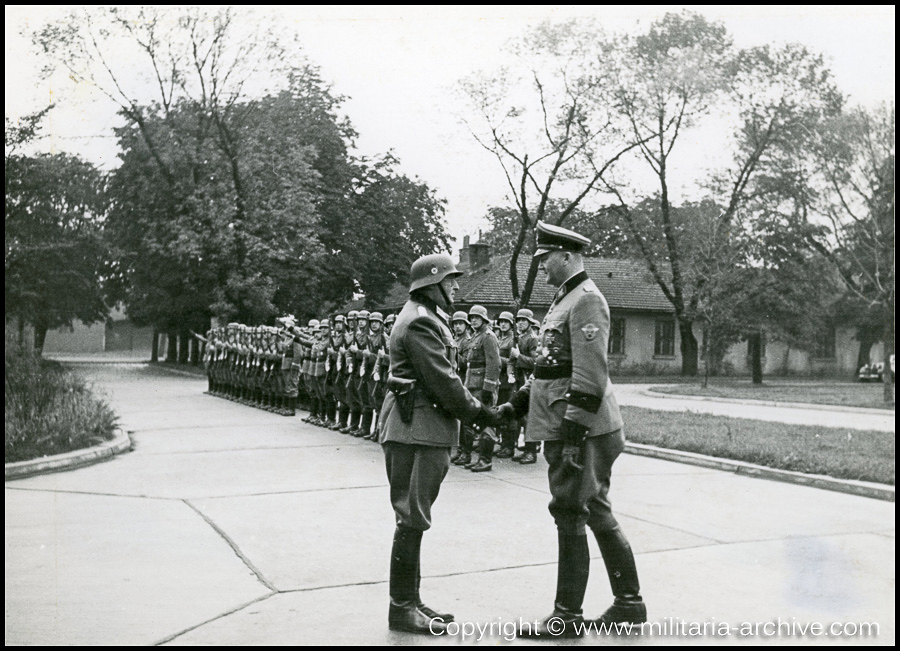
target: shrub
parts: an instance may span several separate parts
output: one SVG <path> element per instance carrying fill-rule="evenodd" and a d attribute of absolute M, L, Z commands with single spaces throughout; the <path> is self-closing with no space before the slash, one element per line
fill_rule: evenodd
<path fill-rule="evenodd" d="M 7 339 L 5 353 L 5 463 L 21 461 L 90 447 L 113 438 L 117 420 L 115 413 L 105 402 L 93 396 L 90 389 L 81 377 L 64 369 L 57 363 L 44 360 L 27 349 Z"/>

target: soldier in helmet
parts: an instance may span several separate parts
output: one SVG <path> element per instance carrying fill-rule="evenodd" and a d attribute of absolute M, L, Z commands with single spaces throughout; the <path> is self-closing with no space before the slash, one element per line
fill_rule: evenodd
<path fill-rule="evenodd" d="M 373 428 L 371 424 L 366 427 L 364 415 L 361 429 L 365 431 L 363 438 L 374 441 L 378 440 L 377 416 L 384 398 L 381 371 L 382 362 L 386 354 L 386 340 L 383 330 L 384 319 L 382 313 L 374 311 L 369 314 L 369 333 L 366 349 L 363 354 L 366 367 L 365 378 L 365 397 L 370 420 L 377 425 Z"/>
<path fill-rule="evenodd" d="M 457 349 L 457 373 L 462 378 L 466 378 L 468 349 L 471 332 L 468 317 L 465 311 L 457 311 L 452 314 L 451 324 Z M 469 436 L 470 428 L 463 427 L 460 436 L 460 443 L 455 454 L 450 461 L 454 465 L 465 465 L 471 462 L 471 455 L 473 450 L 474 436 Z"/>
<path fill-rule="evenodd" d="M 508 401 L 515 390 L 515 365 L 510 353 L 516 345 L 513 314 L 508 311 L 502 311 L 497 318 L 498 330 L 498 345 L 500 357 L 500 372 L 497 404 L 504 403 Z M 498 428 L 500 437 L 500 449 L 496 454 L 496 458 L 509 458 L 513 456 L 518 437 L 518 427 L 508 422 Z"/>
<path fill-rule="evenodd" d="M 516 318 L 517 342 L 511 351 L 510 357 L 515 369 L 515 391 L 523 386 L 534 369 L 534 360 L 537 354 L 538 340 L 532 333 L 531 326 L 535 316 L 531 309 L 523 308 L 517 311 Z M 518 462 L 527 465 L 536 463 L 536 459 L 539 443 L 534 441 L 526 441 L 524 445 L 524 451 L 522 455 L 513 459 Z M 527 417 L 523 417 L 518 420 L 517 435 L 519 430 L 527 427 Z"/>
<path fill-rule="evenodd" d="M 329 366 L 327 349 L 330 343 L 330 334 L 331 326 L 329 320 L 325 317 L 319 321 L 316 341 L 313 347 L 314 370 L 313 372 L 316 392 L 319 402 L 319 417 L 313 424 L 323 426 L 327 423 L 329 412 L 333 405 L 333 401 L 327 383 L 328 366 Z"/>
<path fill-rule="evenodd" d="M 368 336 L 368 326 L 369 312 L 365 310 L 358 310 L 356 320 L 357 326 L 353 336 L 352 342 L 348 348 L 349 368 L 350 372 L 347 395 L 350 408 L 350 418 L 347 433 L 355 437 L 362 436 L 363 414 L 365 410 L 366 404 L 361 393 L 365 388 L 363 352 L 367 344 Z"/>
<path fill-rule="evenodd" d="M 466 389 L 455 370 L 455 346 L 447 321 L 458 286 L 455 278 L 461 274 L 447 254 L 435 254 L 419 258 L 411 267 L 410 298 L 397 318 L 391 337 L 391 374 L 380 420 L 381 436 L 396 525 L 390 561 L 390 602 L 388 622 L 391 629 L 432 635 L 444 633 L 453 615 L 434 611 L 424 604 L 419 593 L 420 575 L 420 552 L 423 533 L 431 527 L 431 509 L 449 467 L 450 449 L 458 443 L 460 420 L 484 426 L 497 422 L 496 416 Z"/>
<path fill-rule="evenodd" d="M 354 344 L 358 318 L 358 310 L 350 310 L 347 315 L 344 333 L 344 341 L 340 351 L 341 357 L 341 373 L 338 379 L 343 388 L 344 401 L 340 409 L 337 430 L 346 434 L 351 431 L 351 408 L 352 400 L 351 393 L 352 389 L 353 353 L 349 350 Z M 357 428 L 358 424 L 352 428 Z"/>
<path fill-rule="evenodd" d="M 378 378 L 375 385 L 375 411 L 374 422 L 375 424 L 372 435 L 368 439 L 376 442 L 380 442 L 380 428 L 379 424 L 381 411 L 386 393 L 386 385 L 390 370 L 390 339 L 393 325 L 396 320 L 396 314 L 388 314 L 384 320 L 383 337 L 384 335 L 384 353 L 377 361 L 377 370 Z"/>
<path fill-rule="evenodd" d="M 315 361 L 313 355 L 313 351 L 316 341 L 316 332 L 318 331 L 319 323 L 318 319 L 310 319 L 308 322 L 306 335 L 303 339 L 304 351 L 301 369 L 304 384 L 310 405 L 309 414 L 303 421 L 311 424 L 315 424 L 319 421 L 320 413 L 320 403 L 316 389 L 314 376 L 315 366 Z"/>
<path fill-rule="evenodd" d="M 339 410 L 344 408 L 346 404 L 345 388 L 341 381 L 341 373 L 343 357 L 344 327 L 346 316 L 339 314 L 334 316 L 331 334 L 327 348 L 328 358 L 328 383 L 333 401 L 333 408 L 327 415 L 325 426 L 333 430 L 339 429 Z"/>
<path fill-rule="evenodd" d="M 490 326 L 490 322 L 486 309 L 480 305 L 474 305 L 469 312 L 469 319 L 473 332 L 468 348 L 467 372 L 465 382 L 466 388 L 488 406 L 495 405 L 499 386 L 500 366 L 499 342 Z M 475 440 L 474 445 L 477 452 L 477 459 L 473 457 L 464 467 L 475 472 L 486 472 L 492 469 L 493 449 L 497 436 L 492 427 L 476 432 L 471 429 L 470 434 Z"/>

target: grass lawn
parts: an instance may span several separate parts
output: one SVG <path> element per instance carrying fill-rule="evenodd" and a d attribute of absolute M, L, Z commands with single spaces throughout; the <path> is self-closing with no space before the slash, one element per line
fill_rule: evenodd
<path fill-rule="evenodd" d="M 895 405 L 883 402 L 883 385 L 879 383 L 855 383 L 831 381 L 801 382 L 786 380 L 767 381 L 760 385 L 753 385 L 750 380 L 714 379 L 705 389 L 696 383 L 669 384 L 653 387 L 652 391 L 659 393 L 741 399 L 751 399 L 769 401 L 806 403 L 887 409 L 893 409 Z"/>
<path fill-rule="evenodd" d="M 895 481 L 895 437 L 893 432 L 851 431 L 813 426 L 802 426 L 687 412 L 664 412 L 635 407 L 622 406 L 626 427 L 628 441 L 670 449 L 693 452 L 728 459 L 744 461 L 773 468 L 894 485 Z"/>

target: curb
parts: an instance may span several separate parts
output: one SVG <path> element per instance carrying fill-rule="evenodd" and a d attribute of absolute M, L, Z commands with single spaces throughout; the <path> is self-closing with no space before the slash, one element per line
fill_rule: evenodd
<path fill-rule="evenodd" d="M 894 414 L 894 409 L 883 409 L 807 403 L 781 402 L 749 399 L 735 399 L 662 392 L 651 388 L 640 391 L 642 395 L 658 398 L 668 398 L 750 405 L 807 409 L 821 411 L 829 411 L 887 416 Z"/>
<path fill-rule="evenodd" d="M 94 464 L 106 460 L 131 449 L 132 442 L 128 434 L 121 429 L 117 429 L 115 438 L 97 446 L 81 450 L 24 461 L 5 464 L 5 480 L 26 478 L 35 475 L 73 469 Z"/>
<path fill-rule="evenodd" d="M 816 475 L 784 470 L 775 469 L 746 462 L 728 460 L 695 453 L 664 449 L 642 444 L 626 442 L 625 452 L 641 456 L 676 462 L 730 472 L 744 476 L 778 481 L 888 501 L 895 502 L 895 487 L 877 483 L 838 479 L 822 475 Z"/>

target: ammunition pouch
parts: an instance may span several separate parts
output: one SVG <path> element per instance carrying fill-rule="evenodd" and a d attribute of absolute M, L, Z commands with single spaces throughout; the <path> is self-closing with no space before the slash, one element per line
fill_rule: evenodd
<path fill-rule="evenodd" d="M 415 394 L 416 380 L 412 379 L 397 378 L 391 375 L 388 378 L 386 385 L 388 390 L 394 393 L 401 420 L 405 424 L 409 424 L 412 422 L 415 398 Z"/>

